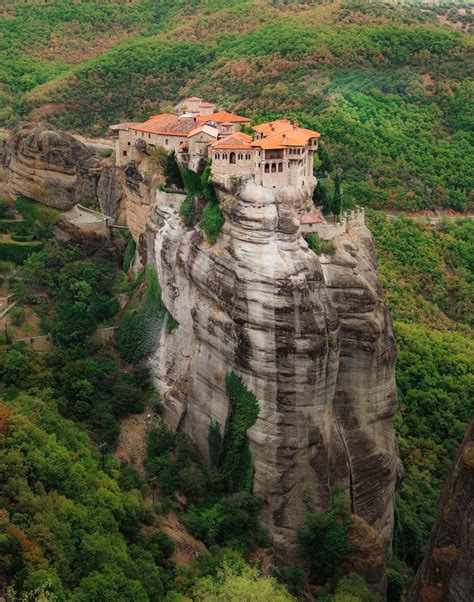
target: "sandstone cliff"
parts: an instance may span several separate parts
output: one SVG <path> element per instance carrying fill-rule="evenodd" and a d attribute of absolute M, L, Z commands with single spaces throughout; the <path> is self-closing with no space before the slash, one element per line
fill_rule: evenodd
<path fill-rule="evenodd" d="M 351 499 L 352 511 L 378 530 L 386 543 L 391 539 L 393 523 L 393 497 L 400 467 L 393 429 L 396 395 L 394 375 L 395 345 L 390 320 L 377 279 L 373 241 L 367 227 L 358 227 L 335 239 L 336 251 L 333 257 L 319 257 L 310 251 L 299 230 L 299 215 L 312 190 L 285 189 L 278 191 L 245 184 L 236 195 L 234 182 L 217 182 L 217 191 L 227 223 L 216 245 L 209 246 L 198 229 L 186 230 L 177 213 L 160 201 L 149 224 L 149 260 L 155 263 L 163 291 L 164 304 L 181 326 L 170 335 L 163 332 L 160 347 L 151 360 L 156 383 L 165 405 L 164 420 L 185 432 L 195 441 L 203 457 L 209 458 L 208 437 L 211 423 L 218 423 L 223 434 L 229 410 L 223 377 L 231 369 L 240 374 L 259 400 L 260 412 L 257 422 L 248 432 L 255 469 L 254 492 L 265 500 L 262 518 L 280 548 L 290 548 L 305 511 L 304 497 L 310 495 L 318 508 L 328 505 L 331 485 L 340 485 Z"/>
<path fill-rule="evenodd" d="M 9 197 L 25 196 L 47 205 L 66 211 L 78 203 L 97 201 L 102 213 L 126 224 L 137 243 L 145 231 L 147 218 L 154 202 L 155 188 L 163 181 L 159 170 L 153 169 L 145 161 L 138 165 L 132 162 L 123 169 L 116 168 L 113 158 L 104 158 L 92 147 L 85 144 L 72 135 L 45 122 L 22 124 L 7 137 L 0 139 L 0 191 Z"/>
<path fill-rule="evenodd" d="M 36 124 L 23 124 L 6 140 L 3 152 L 3 177 L 6 183 L 6 190 L 12 197 L 25 196 L 59 209 L 67 209 L 79 202 L 95 198 L 97 182 L 100 175 L 100 158 L 89 148 L 71 135 L 43 122 Z"/>
<path fill-rule="evenodd" d="M 474 598 L 474 420 L 472 420 L 444 488 L 441 498 L 436 519 L 429 542 L 426 556 L 418 572 L 417 577 L 408 597 L 409 602 L 471 602 Z"/>

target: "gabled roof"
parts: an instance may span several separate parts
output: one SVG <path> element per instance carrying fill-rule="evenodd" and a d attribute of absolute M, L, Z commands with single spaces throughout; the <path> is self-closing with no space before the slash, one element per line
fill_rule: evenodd
<path fill-rule="evenodd" d="M 210 122 L 212 121 L 218 123 L 228 122 L 235 123 L 250 123 L 250 119 L 231 113 L 224 111 L 218 112 L 206 115 L 201 115 L 197 117 L 197 120 L 201 122 Z"/>
<path fill-rule="evenodd" d="M 121 123 L 109 126 L 109 129 L 114 131 L 121 130 L 127 130 L 131 127 L 137 125 L 137 123 L 135 122 L 123 122 Z"/>
<path fill-rule="evenodd" d="M 300 224 L 324 223 L 322 218 L 316 214 L 312 213 L 307 213 L 303 214 L 300 220 Z"/>
<path fill-rule="evenodd" d="M 243 150 L 253 150 L 251 144 L 252 140 L 252 136 L 239 132 L 235 132 L 215 142 L 210 146 L 215 150 L 224 150 L 228 149 Z"/>
<path fill-rule="evenodd" d="M 189 132 L 196 128 L 196 119 L 193 117 L 181 117 L 170 114 L 163 114 L 159 115 L 156 115 L 144 122 L 135 124 L 129 129 L 150 133 L 174 136 L 188 136 Z"/>
<path fill-rule="evenodd" d="M 267 135 L 281 131 L 281 130 L 286 128 L 291 125 L 290 119 L 284 118 L 273 121 L 264 123 L 251 127 L 255 132 Z"/>
<path fill-rule="evenodd" d="M 205 124 L 200 126 L 199 126 L 190 131 L 188 135 L 188 138 L 196 135 L 202 132 L 207 134 L 210 136 L 217 138 L 219 133 L 218 129 L 212 126 Z"/>
<path fill-rule="evenodd" d="M 316 138 L 321 135 L 317 132 L 299 127 L 297 123 L 292 124 L 287 120 L 277 120 L 279 121 L 262 124 L 253 128 L 257 133 L 261 133 L 266 137 L 255 140 L 251 145 L 266 149 L 281 149 L 287 147 L 301 147 L 306 145 L 311 138 Z"/>

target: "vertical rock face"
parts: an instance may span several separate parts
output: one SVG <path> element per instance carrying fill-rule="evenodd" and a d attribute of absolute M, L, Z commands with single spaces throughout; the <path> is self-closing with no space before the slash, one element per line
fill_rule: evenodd
<path fill-rule="evenodd" d="M 36 124 L 23 124 L 7 139 L 3 152 L 3 170 L 8 193 L 13 197 L 23 195 L 53 207 L 64 210 L 82 201 L 95 198 L 97 182 L 100 171 L 100 159 L 94 152 L 71 135 L 43 122 Z"/>
<path fill-rule="evenodd" d="M 331 485 L 344 488 L 355 512 L 380 532 L 384 541 L 390 541 L 393 524 L 393 499 L 399 465 L 393 427 L 396 398 L 394 374 L 395 346 L 389 318 L 377 279 L 373 242 L 367 227 L 358 227 L 335 239 L 336 251 L 332 258 L 319 257 L 310 251 L 299 230 L 299 215 L 311 193 L 310 189 L 267 190 L 248 182 L 236 193 L 232 192 L 233 184 L 222 181 L 216 188 L 226 220 L 223 232 L 214 247 L 206 243 L 198 230 L 187 231 L 176 213 L 159 204 L 149 224 L 150 260 L 156 264 L 166 307 L 181 326 L 170 335 L 163 332 L 161 344 L 151 361 L 156 383 L 164 402 L 166 422 L 192 436 L 204 458 L 209 459 L 208 436 L 211 423 L 218 423 L 224 435 L 229 410 L 224 381 L 225 373 L 232 370 L 240 374 L 259 400 L 260 415 L 248 434 L 255 469 L 254 492 L 265 500 L 262 520 L 281 548 L 291 547 L 306 509 L 303 499 L 309 495 L 319 509 L 328 505 Z"/>
<path fill-rule="evenodd" d="M 426 556 L 420 568 L 408 598 L 410 602 L 471 602 L 474 598 L 474 419 L 470 425 L 445 485 L 441 498 L 435 523 L 432 532 Z"/>

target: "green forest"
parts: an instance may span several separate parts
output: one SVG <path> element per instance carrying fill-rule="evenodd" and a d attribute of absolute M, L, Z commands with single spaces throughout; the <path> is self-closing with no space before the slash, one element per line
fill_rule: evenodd
<path fill-rule="evenodd" d="M 24 119 L 45 119 L 65 129 L 94 136 L 106 134 L 110 124 L 167 110 L 179 98 L 195 93 L 257 121 L 289 116 L 321 133 L 322 145 L 315 168 L 321 183 L 315 197 L 318 203 L 331 194 L 336 179 L 344 207 L 364 204 L 375 243 L 379 276 L 393 321 L 398 350 L 397 379 L 399 405 L 395 426 L 405 473 L 397 494 L 393 556 L 388 559 L 388 601 L 398 602 L 423 557 L 443 484 L 474 407 L 473 359 L 474 273 L 474 221 L 465 217 L 434 221 L 408 212 L 439 209 L 471 212 L 474 166 L 472 147 L 472 15 L 462 4 L 343 0 L 148 0 L 130 2 L 6 1 L 0 6 L 0 126 L 11 128 Z M 298 532 L 298 550 L 308 562 L 307 572 L 279 557 L 257 517 L 263 502 L 252 494 L 253 465 L 245 433 L 259 415 L 255 395 L 233 371 L 224 377 L 232 415 L 224 440 L 215 424 L 209 430 L 210 467 L 205 467 L 190 440 L 161 424 L 162 405 L 142 359 L 155 349 L 163 328 L 168 337 L 180 325 L 164 306 L 157 274 L 150 265 L 131 279 L 127 274 L 135 256 L 135 243 L 128 237 L 122 264 L 107 254 L 53 241 L 52 231 L 58 213 L 20 198 L 15 204 L 24 221 L 0 219 L 0 233 L 11 231 L 12 242 L 0 243 L 0 284 L 8 284 L 19 300 L 12 319 L 20 327 L 32 315 L 42 335 L 51 332 L 52 350 L 37 354 L 21 343 L 12 345 L 7 330 L 0 341 L 0 593 L 8 586 L 8 600 L 52 602 L 204 601 L 287 602 L 317 593 L 320 602 L 378 602 L 358 574 L 341 575 L 339 568 L 350 551 L 348 539 L 353 526 L 344 496 L 334 490 L 331 505 L 322 513 L 310 508 Z M 190 194 L 199 190 L 207 202 L 199 223 L 210 244 L 217 239 L 224 220 L 207 179 L 184 172 L 188 194 L 180 208 L 187 227 L 196 222 Z M 142 471 L 131 462 L 115 459 L 123 422 L 145 413 L 152 415 Z M 184 566 L 177 561 L 176 544 L 163 528 L 172 516 L 200 552 Z M 113 345 L 104 345 L 95 337 L 98 328 L 119 324 Z M 312 251 L 332 254 L 333 246 L 311 235 L 306 239 Z M 264 568 L 267 557 L 272 557 L 271 571 Z M 130 301 L 124 310 L 119 301 L 125 296 Z"/>
<path fill-rule="evenodd" d="M 10 126 L 24 118 L 44 118 L 67 129 L 93 134 L 105 134 L 109 125 L 127 119 L 139 120 L 165 109 L 181 97 L 193 93 L 257 120 L 287 115 L 320 132 L 344 174 L 347 201 L 364 197 L 365 204 L 377 208 L 424 209 L 450 207 L 463 212 L 471 207 L 474 169 L 472 147 L 472 57 L 471 14 L 459 4 L 418 5 L 412 2 L 293 0 L 189 0 L 185 3 L 155 0 L 126 3 L 72 2 L 57 0 L 53 2 L 4 2 L 0 24 L 0 125 Z"/>

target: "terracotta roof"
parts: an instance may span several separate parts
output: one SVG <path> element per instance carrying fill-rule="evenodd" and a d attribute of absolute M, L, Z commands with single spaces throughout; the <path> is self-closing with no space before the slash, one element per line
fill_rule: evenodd
<path fill-rule="evenodd" d="M 285 121 L 281 120 L 277 122 L 271 122 L 266 124 L 262 124 L 253 128 L 255 130 L 259 127 L 259 133 L 269 133 L 265 137 L 254 141 L 251 145 L 257 146 L 263 149 L 281 149 L 287 147 L 301 147 L 306 145 L 311 138 L 316 138 L 321 135 L 317 132 L 298 127 L 297 124 L 292 124 L 287 120 Z M 271 130 L 270 124 L 274 128 Z"/>
<path fill-rule="evenodd" d="M 212 126 L 205 124 L 195 128 L 189 132 L 188 137 L 191 137 L 198 134 L 202 132 L 214 137 L 217 138 L 217 137 L 219 133 L 218 129 Z"/>
<path fill-rule="evenodd" d="M 236 132 L 219 140 L 211 145 L 213 149 L 217 150 L 222 149 L 234 149 L 239 150 L 243 149 L 248 150 L 253 150 L 251 144 L 252 140 L 252 136 L 240 132 Z"/>
<path fill-rule="evenodd" d="M 131 127 L 136 125 L 136 122 L 123 122 L 121 123 L 109 126 L 109 130 L 110 129 L 114 131 L 119 130 L 127 130 Z"/>
<path fill-rule="evenodd" d="M 300 220 L 300 224 L 307 224 L 324 223 L 321 217 L 316 214 L 312 213 L 304 213 Z"/>
<path fill-rule="evenodd" d="M 319 133 L 299 127 L 290 123 L 289 121 L 273 122 L 275 131 L 262 138 L 253 141 L 252 146 L 258 146 L 264 149 L 278 149 L 290 146 L 305 146 L 311 138 L 319 138 Z M 266 122 L 261 125 L 254 128 L 259 127 L 262 131 L 259 133 L 264 133 L 269 125 Z"/>
<path fill-rule="evenodd" d="M 207 115 L 202 115 L 197 117 L 197 121 L 204 122 L 213 121 L 217 123 L 229 122 L 234 123 L 250 123 L 251 119 L 234 114 L 225 111 L 221 111 Z"/>
<path fill-rule="evenodd" d="M 273 133 L 279 132 L 281 129 L 285 129 L 289 126 L 291 126 L 291 123 L 289 119 L 283 118 L 285 119 L 281 119 L 257 125 L 252 127 L 253 130 L 259 133 L 266 135 Z"/>
<path fill-rule="evenodd" d="M 196 119 L 192 117 L 179 117 L 175 115 L 167 114 L 163 114 L 152 117 L 143 123 L 134 124 L 130 129 L 136 130 L 144 132 L 174 136 L 188 136 L 189 132 L 196 128 Z"/>
<path fill-rule="evenodd" d="M 214 107 L 217 106 L 213 103 L 204 102 L 199 105 L 201 107 Z"/>

